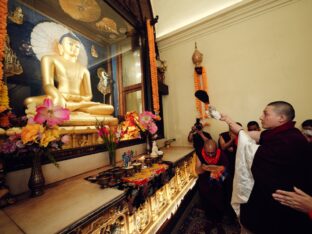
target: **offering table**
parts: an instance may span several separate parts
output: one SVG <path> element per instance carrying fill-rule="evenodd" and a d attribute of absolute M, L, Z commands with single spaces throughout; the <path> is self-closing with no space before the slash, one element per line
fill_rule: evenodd
<path fill-rule="evenodd" d="M 46 189 L 44 196 L 23 200 L 14 205 L 6 207 L 1 211 L 0 215 L 7 217 L 12 221 L 4 222 L 0 222 L 0 232 L 3 233 L 13 228 L 17 229 L 24 233 L 107 233 L 124 233 L 128 234 L 137 233 L 156 233 L 159 228 L 175 213 L 184 197 L 195 184 L 196 178 L 192 173 L 194 165 L 193 162 L 193 148 L 189 147 L 172 147 L 169 149 L 163 149 L 164 153 L 163 161 L 168 163 L 172 169 L 172 175 L 170 180 L 151 195 L 146 198 L 145 202 L 131 212 L 129 210 L 129 200 L 127 197 L 127 191 L 110 188 L 100 189 L 98 184 L 88 182 L 84 178 L 92 173 L 72 178 Z"/>

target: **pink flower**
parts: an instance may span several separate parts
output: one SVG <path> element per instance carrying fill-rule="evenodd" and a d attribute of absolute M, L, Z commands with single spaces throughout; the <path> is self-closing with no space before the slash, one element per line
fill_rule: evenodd
<path fill-rule="evenodd" d="M 108 125 L 105 125 L 99 128 L 98 129 L 98 135 L 103 138 L 104 137 L 108 137 L 110 133 L 110 129 Z"/>
<path fill-rule="evenodd" d="M 53 106 L 53 103 L 51 99 L 46 98 L 44 101 L 42 105 L 37 106 L 36 110 L 37 114 L 35 115 L 34 120 L 37 123 L 42 124 L 46 122 L 46 124 L 50 127 L 52 127 L 61 123 L 66 120 L 69 120 L 69 114 L 70 114 L 69 110 L 58 106 Z"/>
<path fill-rule="evenodd" d="M 148 130 L 152 135 L 156 133 L 158 129 L 157 125 L 153 122 L 151 122 L 148 127 Z"/>
<path fill-rule="evenodd" d="M 140 123 L 144 128 L 146 130 L 152 135 L 156 133 L 158 129 L 154 121 L 156 119 L 156 115 L 155 115 L 151 112 L 147 111 L 143 111 L 139 116 L 139 121 Z"/>
<path fill-rule="evenodd" d="M 153 119 L 157 117 L 153 114 L 154 113 L 147 111 L 142 112 L 139 116 L 139 122 L 147 129 L 149 124 L 155 120 Z"/>
<path fill-rule="evenodd" d="M 35 122 L 33 117 L 29 117 L 27 123 L 28 124 L 36 124 L 36 120 Z"/>

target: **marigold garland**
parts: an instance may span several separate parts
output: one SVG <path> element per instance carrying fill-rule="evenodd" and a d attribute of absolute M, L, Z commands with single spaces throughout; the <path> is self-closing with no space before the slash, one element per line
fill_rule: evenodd
<path fill-rule="evenodd" d="M 0 112 L 1 112 L 9 108 L 8 89 L 6 85 L 3 80 L 3 66 L 2 62 L 4 57 L 4 47 L 5 39 L 7 32 L 6 28 L 7 26 L 7 21 L 8 7 L 7 9 L 8 0 L 1 0 L 0 3 Z"/>
<path fill-rule="evenodd" d="M 160 109 L 159 102 L 158 84 L 157 73 L 156 53 L 155 47 L 154 34 L 154 30 L 152 25 L 151 24 L 149 18 L 146 23 L 147 27 L 147 32 L 148 42 L 149 52 L 150 68 L 151 74 L 152 92 L 152 96 L 153 106 L 155 114 L 157 117 L 157 119 L 160 119 L 159 114 Z"/>
<path fill-rule="evenodd" d="M 200 67 L 202 68 L 202 72 L 201 77 L 194 69 L 194 83 L 195 91 L 200 90 L 205 90 L 208 94 L 208 83 L 206 74 L 206 70 L 204 67 Z M 208 117 L 206 113 L 206 112 L 208 109 L 208 104 L 204 104 L 205 108 L 205 112 L 202 111 L 202 103 L 197 99 L 195 99 L 195 105 L 198 112 L 200 116 L 198 116 L 202 119 L 206 118 Z"/>

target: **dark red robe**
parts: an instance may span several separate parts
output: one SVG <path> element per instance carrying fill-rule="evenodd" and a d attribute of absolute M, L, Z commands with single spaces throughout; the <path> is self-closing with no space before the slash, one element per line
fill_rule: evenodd
<path fill-rule="evenodd" d="M 211 221 L 218 223 L 221 223 L 225 211 L 226 205 L 226 197 L 225 188 L 227 171 L 228 163 L 227 159 L 224 154 L 220 152 L 221 153 L 220 157 L 218 161 L 215 165 L 224 166 L 225 170 L 223 173 L 223 178 L 216 180 L 211 178 L 210 174 L 211 173 L 207 171 L 199 175 L 198 181 L 199 193 L 201 200 L 200 202 L 206 213 L 207 218 Z M 206 161 L 202 155 L 202 151 L 197 155 L 202 164 L 211 165 Z"/>
<path fill-rule="evenodd" d="M 312 233 L 312 223 L 307 214 L 295 210 L 281 204 L 273 199 L 272 194 L 276 189 L 288 190 L 289 192 L 295 186 L 301 189 L 311 195 L 312 189 L 311 179 L 312 163 L 312 155 L 310 155 L 308 148 L 308 143 L 299 130 L 294 127 L 294 122 L 290 122 L 271 130 L 263 131 L 260 137 L 260 146 L 256 153 L 251 170 L 254 177 L 255 183 L 249 199 L 246 204 L 241 205 L 241 222 L 246 228 L 255 233 L 266 234 L 299 234 Z"/>

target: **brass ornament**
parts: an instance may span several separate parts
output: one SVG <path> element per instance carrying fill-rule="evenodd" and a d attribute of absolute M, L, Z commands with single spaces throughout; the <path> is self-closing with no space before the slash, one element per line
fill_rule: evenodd
<path fill-rule="evenodd" d="M 6 35 L 6 37 L 4 47 L 4 69 L 3 67 L 5 77 L 11 77 L 9 76 L 19 75 L 23 73 L 23 68 L 21 65 L 21 64 L 16 55 L 10 46 L 10 40 L 9 35 Z"/>
<path fill-rule="evenodd" d="M 9 14 L 8 18 L 13 22 L 20 25 L 23 24 L 23 19 L 24 17 L 23 12 L 21 7 L 16 7 L 14 11 Z"/>
<path fill-rule="evenodd" d="M 59 0 L 59 3 L 63 11 L 71 17 L 76 20 L 86 22 L 93 22 L 99 19 L 101 15 L 101 9 L 99 5 L 96 0 Z"/>
<path fill-rule="evenodd" d="M 99 82 L 97 86 L 98 91 L 99 91 L 103 94 L 104 102 L 105 103 L 111 104 L 112 102 L 112 95 L 111 97 L 112 87 L 113 81 L 106 72 L 104 68 L 101 67 L 97 69 L 97 75 L 100 81 Z"/>
<path fill-rule="evenodd" d="M 99 21 L 96 23 L 96 27 L 99 31 L 103 32 L 110 33 L 118 34 L 117 27 L 117 25 L 115 21 L 109 18 L 105 17 L 103 18 Z"/>
<path fill-rule="evenodd" d="M 98 58 L 98 54 L 96 50 L 94 45 L 92 45 L 91 48 L 91 53 L 92 57 L 97 58 Z"/>
<path fill-rule="evenodd" d="M 194 67 L 199 67 L 201 63 L 203 60 L 203 55 L 197 48 L 197 44 L 195 41 L 195 50 L 192 56 L 192 60 L 194 65 L 196 66 Z"/>
<path fill-rule="evenodd" d="M 157 73 L 158 81 L 161 81 L 159 82 L 164 83 L 165 77 L 165 73 L 167 69 L 167 65 L 165 60 L 158 59 L 156 60 L 157 66 Z"/>
<path fill-rule="evenodd" d="M 106 72 L 104 68 L 101 67 L 97 69 L 97 75 L 100 81 L 99 82 L 97 88 L 100 92 L 104 95 L 111 93 L 111 88 L 112 80 Z"/>

